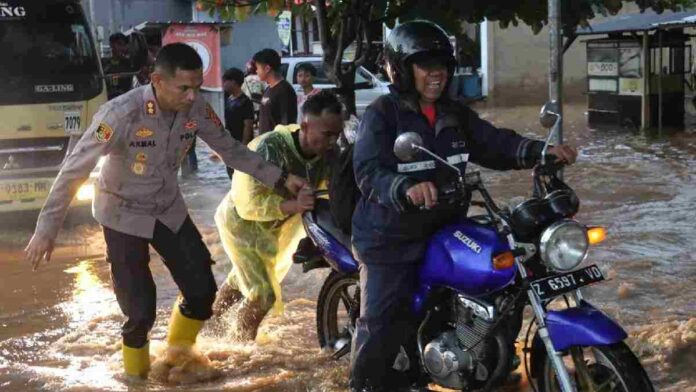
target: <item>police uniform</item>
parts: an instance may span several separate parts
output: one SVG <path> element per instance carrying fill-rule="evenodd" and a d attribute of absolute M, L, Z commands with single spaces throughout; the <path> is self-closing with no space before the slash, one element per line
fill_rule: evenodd
<path fill-rule="evenodd" d="M 200 328 L 201 321 L 210 317 L 216 289 L 210 266 L 211 257 L 191 219 L 179 188 L 177 177 L 180 164 L 197 135 L 224 159 L 226 165 L 249 174 L 272 188 L 281 176 L 281 170 L 235 140 L 225 131 L 219 118 L 200 95 L 187 112 L 165 112 L 159 107 L 151 84 L 135 89 L 103 105 L 88 128 L 64 163 L 38 219 L 36 234 L 52 239 L 56 237 L 71 200 L 79 187 L 87 178 L 101 156 L 105 156 L 93 202 L 94 217 L 103 227 L 114 288 L 120 307 L 128 319 L 123 328 L 124 346 L 139 348 L 147 343 L 147 335 L 155 320 L 155 285 L 148 265 L 150 244 L 162 256 L 182 294 L 183 299 L 171 319 L 200 321 L 193 329 Z M 196 340 L 189 327 L 183 334 Z M 170 324 L 170 344 L 176 338 Z"/>
<path fill-rule="evenodd" d="M 540 155 L 544 143 L 525 138 L 510 130 L 497 128 L 482 119 L 466 106 L 444 99 L 436 103 L 436 121 L 433 129 L 421 111 L 418 103 L 400 96 L 393 86 L 390 94 L 380 97 L 365 111 L 354 147 L 353 163 L 356 181 L 362 193 L 354 214 L 352 231 L 354 251 L 360 262 L 361 302 L 361 315 L 357 322 L 352 351 L 352 381 L 359 389 L 367 379 L 373 384 L 390 385 L 391 366 L 402 344 L 415 343 L 415 325 L 411 317 L 410 305 L 417 281 L 417 272 L 425 251 L 426 242 L 437 229 L 466 215 L 466 209 L 439 208 L 423 211 L 410 207 L 405 192 L 412 186 L 429 180 L 438 187 L 450 183 L 457 177 L 454 171 L 422 152 L 413 162 L 400 162 L 393 152 L 394 141 L 403 132 L 416 132 L 423 138 L 424 146 L 464 172 L 469 161 L 497 170 L 530 168 Z"/>

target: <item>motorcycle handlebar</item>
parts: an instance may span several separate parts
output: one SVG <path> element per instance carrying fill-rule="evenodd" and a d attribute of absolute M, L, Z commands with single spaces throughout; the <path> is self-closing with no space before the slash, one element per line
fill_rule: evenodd
<path fill-rule="evenodd" d="M 554 155 L 550 154 L 546 156 L 545 164 L 538 163 L 536 170 L 543 175 L 551 175 L 555 174 L 560 170 L 566 166 L 566 162 L 558 160 L 558 158 Z"/>

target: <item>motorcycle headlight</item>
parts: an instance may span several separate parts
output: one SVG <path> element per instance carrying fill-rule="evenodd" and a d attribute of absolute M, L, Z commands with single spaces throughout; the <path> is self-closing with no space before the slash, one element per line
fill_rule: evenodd
<path fill-rule="evenodd" d="M 586 230 L 584 226 L 573 220 L 561 220 L 548 227 L 542 234 L 540 241 L 540 255 L 545 264 L 551 268 L 560 271 L 568 271 L 573 269 L 579 265 L 586 257 L 589 247 L 589 242 Z"/>

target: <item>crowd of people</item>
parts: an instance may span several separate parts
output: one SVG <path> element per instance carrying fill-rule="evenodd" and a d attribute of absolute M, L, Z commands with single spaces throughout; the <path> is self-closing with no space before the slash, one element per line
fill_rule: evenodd
<path fill-rule="evenodd" d="M 167 44 L 157 53 L 148 82 L 119 95 L 104 105 L 65 162 L 38 219 L 36 230 L 25 252 L 34 267 L 50 259 L 56 237 L 72 197 L 102 156 L 108 156 L 100 172 L 93 212 L 103 229 L 116 297 L 126 319 L 121 330 L 124 372 L 133 377 L 147 377 L 149 366 L 149 333 L 156 318 L 155 284 L 148 265 L 151 245 L 163 259 L 182 294 L 172 310 L 167 341 L 171 346 L 192 347 L 205 320 L 234 311 L 236 334 L 241 341 L 254 339 L 261 321 L 272 308 L 282 308 L 281 283 L 290 264 L 284 257 L 295 232 L 302 230 L 299 215 L 315 207 L 315 190 L 334 181 L 338 172 L 355 185 L 355 201 L 336 208 L 348 212 L 348 230 L 352 232 L 353 251 L 360 264 L 361 309 L 353 337 L 350 388 L 355 391 L 410 390 L 415 369 L 401 373 L 392 366 L 402 345 L 416 359 L 408 338 L 416 329 L 406 307 L 415 289 L 417 267 L 423 255 L 425 241 L 437 228 L 460 217 L 456 211 L 432 208 L 437 204 L 438 187 L 452 175 L 443 165 L 402 165 L 392 151 L 395 138 L 405 131 L 419 132 L 428 147 L 445 156 L 468 157 L 453 163 L 464 172 L 468 160 L 489 168 L 501 170 L 530 168 L 540 155 L 544 143 L 520 136 L 512 130 L 500 129 L 478 117 L 474 111 L 444 95 L 454 67 L 453 51 L 446 32 L 430 22 L 404 22 L 392 31 L 385 46 L 386 70 L 391 82 L 390 93 L 377 99 L 364 113 L 353 145 L 342 145 L 343 159 L 328 159 L 338 152 L 337 140 L 344 140 L 345 109 L 335 94 L 312 87 L 316 70 L 309 64 L 299 65 L 297 78 L 302 90 L 299 96 L 280 72 L 281 57 L 274 49 L 263 49 L 254 55 L 245 72 L 235 67 L 224 72 L 225 109 L 224 123 L 201 96 L 202 62 L 196 51 L 184 44 Z M 178 169 L 193 147 L 197 136 L 204 140 L 224 161 L 233 185 L 214 213 L 223 247 L 234 267 L 218 291 L 212 271 L 210 254 L 188 213 L 178 185 Z M 561 145 L 551 147 L 548 152 L 572 164 L 577 156 L 573 148 Z"/>

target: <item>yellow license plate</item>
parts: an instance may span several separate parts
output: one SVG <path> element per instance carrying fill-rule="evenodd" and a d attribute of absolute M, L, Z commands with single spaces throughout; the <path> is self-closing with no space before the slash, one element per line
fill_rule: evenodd
<path fill-rule="evenodd" d="M 19 181 L 0 182 L 0 202 L 37 199 L 38 198 L 44 198 L 47 196 L 51 186 L 51 182 L 44 180 L 17 180 Z"/>

